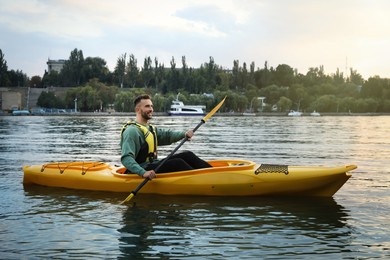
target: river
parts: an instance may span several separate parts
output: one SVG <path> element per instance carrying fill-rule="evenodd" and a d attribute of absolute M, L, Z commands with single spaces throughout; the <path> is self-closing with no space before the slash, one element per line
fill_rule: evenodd
<path fill-rule="evenodd" d="M 311 198 L 209 197 L 138 195 L 127 205 L 118 205 L 129 194 L 70 190 L 36 186 L 24 188 L 22 182 L 23 177 L 22 166 L 57 161 L 101 161 L 119 163 L 120 157 L 119 134 L 122 124 L 129 119 L 121 116 L 5 116 L 0 118 L 0 259 L 148 259 L 265 259 L 359 259 L 390 258 L 390 174 L 389 170 L 390 154 L 390 116 L 254 117 L 212 117 L 198 131 L 191 142 L 186 142 L 180 150 L 191 150 L 204 159 L 233 158 L 246 159 L 260 163 L 273 163 L 293 165 L 319 165 L 330 166 L 356 164 L 359 168 L 351 172 L 353 176 L 346 183 L 332 198 Z M 158 116 L 153 121 L 155 125 L 183 130 L 195 127 L 201 117 L 176 117 Z M 167 155 L 176 145 L 161 147 L 160 156 Z"/>

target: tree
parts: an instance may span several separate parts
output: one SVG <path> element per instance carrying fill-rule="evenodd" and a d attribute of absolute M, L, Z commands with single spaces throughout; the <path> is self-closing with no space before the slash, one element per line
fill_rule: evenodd
<path fill-rule="evenodd" d="M 227 91 L 229 88 L 231 80 L 232 79 L 231 74 L 225 73 L 227 72 L 220 71 L 217 76 L 219 79 L 219 84 L 217 84 L 216 89 L 222 91 Z"/>
<path fill-rule="evenodd" d="M 250 66 L 249 79 L 249 84 L 250 84 L 254 85 L 255 83 L 255 62 L 251 62 Z"/>
<path fill-rule="evenodd" d="M 239 83 L 241 87 L 242 90 L 245 90 L 247 88 L 248 80 L 248 72 L 246 62 L 244 62 L 242 68 L 240 68 L 239 73 Z"/>
<path fill-rule="evenodd" d="M 149 87 L 150 83 L 153 79 L 153 78 L 152 59 L 149 56 L 144 59 L 144 64 L 140 73 L 140 76 L 142 80 L 143 84 L 145 88 Z"/>
<path fill-rule="evenodd" d="M 265 61 L 264 66 L 264 68 L 255 72 L 255 82 L 259 89 L 267 86 L 271 84 L 272 77 L 272 73 L 271 72 L 268 68 L 268 63 L 269 62 Z"/>
<path fill-rule="evenodd" d="M 8 78 L 7 73 L 8 69 L 6 60 L 4 59 L 5 55 L 3 53 L 1 49 L 0 50 L 0 86 L 8 86 Z"/>
<path fill-rule="evenodd" d="M 191 80 L 188 78 L 190 77 L 189 72 L 188 66 L 186 62 L 186 57 L 184 56 L 182 56 L 182 67 L 181 71 L 180 80 L 182 83 L 183 88 L 190 93 L 193 91 L 192 88 L 191 84 Z"/>
<path fill-rule="evenodd" d="M 120 88 L 123 88 L 125 78 L 126 66 L 126 57 L 127 53 L 123 54 L 117 59 L 117 64 L 115 68 L 115 75 L 117 76 L 118 80 L 118 81 Z"/>
<path fill-rule="evenodd" d="M 21 71 L 17 70 L 11 70 L 7 72 L 7 81 L 9 86 L 12 86 L 23 87 L 27 86 L 28 80 L 28 78 L 26 74 Z"/>
<path fill-rule="evenodd" d="M 347 83 L 345 83 L 339 86 L 337 90 L 337 95 L 340 97 L 353 97 L 358 98 L 359 96 L 359 92 L 361 85 L 356 85 L 355 83 L 349 82 Z"/>
<path fill-rule="evenodd" d="M 237 90 L 238 90 L 240 86 L 239 83 L 239 71 L 240 69 L 239 64 L 239 60 L 235 60 L 233 61 L 232 76 L 232 89 Z"/>
<path fill-rule="evenodd" d="M 139 95 L 144 93 L 149 94 L 147 90 L 143 89 L 135 88 L 131 88 L 133 89 L 124 89 L 117 94 L 115 99 L 115 103 L 114 106 L 116 111 L 125 112 L 134 112 L 134 107 L 133 102 L 135 98 Z"/>
<path fill-rule="evenodd" d="M 333 83 L 337 84 L 341 84 L 345 82 L 344 77 L 342 71 L 341 73 L 338 67 L 335 74 L 333 74 Z"/>
<path fill-rule="evenodd" d="M 61 71 L 63 83 L 64 86 L 70 87 L 75 86 L 79 86 L 82 82 L 83 84 L 84 77 L 84 73 L 83 69 L 84 65 L 84 60 L 83 53 L 80 49 L 79 51 L 77 48 L 72 51 L 68 60 L 66 60 L 63 68 Z"/>
<path fill-rule="evenodd" d="M 378 76 L 374 76 L 376 77 L 371 77 L 363 84 L 361 92 L 362 97 L 364 97 L 371 98 L 369 97 L 377 98 L 381 98 L 383 94 L 383 86 L 385 86 L 387 82 L 386 80 L 382 79 Z"/>
<path fill-rule="evenodd" d="M 165 72 L 164 64 L 159 63 L 157 57 L 155 57 L 154 61 L 155 65 L 154 69 L 155 87 L 157 92 L 158 90 L 160 85 L 164 78 L 164 70 Z"/>
<path fill-rule="evenodd" d="M 274 74 L 275 83 L 280 86 L 291 86 L 294 82 L 294 71 L 290 66 L 285 64 L 282 64 L 277 66 L 275 71 Z"/>
<path fill-rule="evenodd" d="M 87 84 L 86 86 L 90 86 L 95 90 L 97 91 L 99 97 L 100 103 L 100 109 L 102 110 L 106 109 L 109 105 L 114 103 L 115 102 L 115 98 L 118 91 L 118 88 L 115 86 L 108 86 L 101 82 L 99 82 L 99 80 L 95 78 L 96 79 L 91 79 Z"/>
<path fill-rule="evenodd" d="M 337 107 L 336 112 L 344 112 L 356 111 L 355 108 L 355 101 L 356 99 L 352 97 L 344 97 L 342 98 L 337 100 Z M 323 111 L 318 111 L 321 112 Z"/>
<path fill-rule="evenodd" d="M 216 78 L 218 67 L 215 63 L 214 59 L 211 55 L 209 58 L 209 62 L 204 64 L 206 75 L 205 73 L 204 77 L 206 80 L 207 87 L 206 85 L 206 87 L 207 91 L 215 88 L 216 84 Z"/>
<path fill-rule="evenodd" d="M 363 85 L 364 81 L 363 76 L 362 78 L 361 74 L 357 73 L 357 71 L 352 69 L 351 67 L 350 72 L 350 82 L 355 83 L 357 85 Z"/>
<path fill-rule="evenodd" d="M 91 79 L 95 78 L 99 79 L 99 81 L 103 82 L 107 81 L 107 78 L 109 74 L 109 70 L 106 64 L 105 60 L 99 57 L 87 57 L 84 62 L 83 65 L 83 75 L 85 82 L 89 81 Z"/>
<path fill-rule="evenodd" d="M 138 78 L 139 74 L 139 70 L 137 66 L 137 60 L 133 54 L 131 54 L 128 61 L 126 71 L 126 76 L 131 88 L 135 88 Z"/>
<path fill-rule="evenodd" d="M 101 107 L 101 102 L 98 91 L 94 89 L 93 88 L 92 86 L 88 85 L 87 86 L 78 88 L 78 94 L 77 92 L 78 107 L 80 111 L 89 112 L 99 110 Z"/>
<path fill-rule="evenodd" d="M 304 83 L 306 87 L 309 87 L 314 85 L 328 82 L 330 78 L 327 76 L 325 74 L 323 65 L 319 66 L 321 67 L 311 67 L 307 73 L 305 78 L 304 79 Z M 341 78 L 344 82 L 344 80 L 341 73 Z"/>
<path fill-rule="evenodd" d="M 284 96 L 281 96 L 278 102 L 277 103 L 278 111 L 281 112 L 285 112 L 290 110 L 292 106 L 292 101 L 288 98 Z"/>
<path fill-rule="evenodd" d="M 323 95 L 316 100 L 317 108 L 318 106 L 318 111 L 323 112 L 337 112 L 337 100 L 335 96 L 333 95 Z"/>
<path fill-rule="evenodd" d="M 132 103 L 135 98 L 135 96 L 132 92 L 126 91 L 120 91 L 116 97 L 114 107 L 116 111 L 125 112 L 133 112 L 133 108 Z"/>
<path fill-rule="evenodd" d="M 74 108 L 75 104 L 75 100 L 77 99 L 77 104 L 79 104 L 78 96 L 79 88 L 71 88 L 73 89 L 69 89 L 66 93 L 65 99 L 65 103 L 67 108 Z M 79 108 L 78 109 L 79 111 Z"/>
<path fill-rule="evenodd" d="M 60 98 L 56 96 L 54 92 L 48 91 L 42 91 L 39 97 L 38 98 L 37 105 L 44 108 L 62 108 L 64 107 L 64 103 L 63 102 Z"/>
<path fill-rule="evenodd" d="M 276 104 L 280 99 L 280 97 L 285 96 L 287 96 L 287 88 L 282 88 L 274 84 L 263 88 L 259 91 L 259 95 L 265 97 L 266 97 L 267 103 L 272 104 Z"/>
<path fill-rule="evenodd" d="M 167 111 L 169 107 L 170 106 L 166 106 L 166 98 L 162 95 L 154 95 L 153 98 L 153 106 L 156 112 L 157 111 Z"/>
<path fill-rule="evenodd" d="M 167 88 L 166 90 L 172 92 L 177 92 L 180 87 L 180 77 L 179 72 L 176 68 L 176 63 L 174 58 L 172 55 L 172 58 L 170 62 L 171 67 L 169 73 L 168 77 Z"/>
<path fill-rule="evenodd" d="M 306 91 L 304 85 L 300 84 L 293 84 L 292 86 L 288 88 L 288 93 L 287 97 L 290 98 L 295 106 L 293 106 L 295 110 L 302 110 L 305 106 L 303 103 L 303 101 L 307 103 L 309 99 Z"/>
<path fill-rule="evenodd" d="M 60 86 L 61 84 L 61 77 L 59 73 L 53 69 L 49 74 L 46 70 L 41 82 L 42 86 L 43 87 L 56 86 Z"/>
<path fill-rule="evenodd" d="M 37 75 L 38 76 L 34 76 L 31 78 L 29 83 L 30 87 L 42 87 L 42 81 L 41 77 Z"/>

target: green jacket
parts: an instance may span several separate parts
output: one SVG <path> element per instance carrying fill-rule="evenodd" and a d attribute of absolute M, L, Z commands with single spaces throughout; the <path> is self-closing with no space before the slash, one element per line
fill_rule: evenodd
<path fill-rule="evenodd" d="M 144 169 L 148 164 L 147 162 L 139 164 L 136 162 L 135 158 L 137 158 L 138 154 L 141 149 L 142 145 L 146 142 L 145 137 L 143 133 L 137 126 L 133 125 L 129 125 L 126 129 L 122 134 L 121 143 L 121 162 L 130 172 L 135 173 L 141 176 L 147 171 Z M 157 137 L 157 141 L 158 145 L 169 145 L 182 139 L 185 137 L 185 132 L 181 131 L 173 131 L 169 129 L 156 128 Z"/>

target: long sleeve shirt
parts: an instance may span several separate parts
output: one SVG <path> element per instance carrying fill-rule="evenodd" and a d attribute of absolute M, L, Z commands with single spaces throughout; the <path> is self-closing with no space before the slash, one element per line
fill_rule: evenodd
<path fill-rule="evenodd" d="M 146 142 L 145 137 L 143 133 L 137 126 L 133 125 L 129 125 L 123 133 L 121 140 L 121 162 L 130 172 L 135 173 L 141 176 L 147 171 L 143 168 L 148 164 L 147 162 L 139 164 L 135 160 L 140 152 L 142 145 Z M 173 131 L 169 129 L 157 128 L 156 129 L 158 145 L 169 145 L 182 139 L 186 136 L 184 131 Z"/>

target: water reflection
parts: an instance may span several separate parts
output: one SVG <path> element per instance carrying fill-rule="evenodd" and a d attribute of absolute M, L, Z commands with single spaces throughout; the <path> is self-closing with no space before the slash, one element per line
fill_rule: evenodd
<path fill-rule="evenodd" d="M 220 197 L 164 196 L 140 194 L 124 207 L 117 204 L 128 194 L 82 191 L 35 186 L 25 186 L 25 196 L 32 206 L 23 215 L 30 216 L 43 232 L 51 226 L 55 219 L 62 219 L 61 228 L 72 232 L 58 239 L 67 246 L 78 237 L 84 238 L 78 247 L 71 249 L 77 251 L 90 241 L 105 236 L 106 246 L 112 250 L 118 246 L 120 251 L 119 259 L 155 257 L 177 258 L 195 256 L 200 257 L 237 257 L 244 249 L 247 257 L 271 256 L 278 257 L 311 253 L 315 254 L 338 253 L 350 250 L 352 228 L 347 224 L 350 220 L 350 212 L 331 198 L 293 198 L 289 199 L 261 197 Z M 83 224 L 97 225 L 99 229 L 94 228 L 93 239 L 82 232 Z M 32 229 L 30 234 L 37 234 Z M 112 233 L 115 229 L 119 234 Z M 39 216 L 47 218 L 43 220 Z"/>
<path fill-rule="evenodd" d="M 344 246 L 350 243 L 351 230 L 347 223 L 349 216 L 348 211 L 332 199 L 303 199 L 297 198 L 285 200 L 274 198 L 249 198 L 231 197 L 227 198 L 213 197 L 185 197 L 153 196 L 141 194 L 123 215 L 122 226 L 119 230 L 120 234 L 120 249 L 123 254 L 123 258 L 132 257 L 179 257 L 197 255 L 201 252 L 203 257 L 213 257 L 217 256 L 230 257 L 237 256 L 235 252 L 245 250 L 247 257 L 257 257 L 263 255 L 266 250 L 268 256 L 277 256 L 301 253 L 311 251 L 324 254 L 328 250 L 335 252 L 336 248 L 343 250 Z M 323 249 L 329 245 L 332 249 Z"/>

